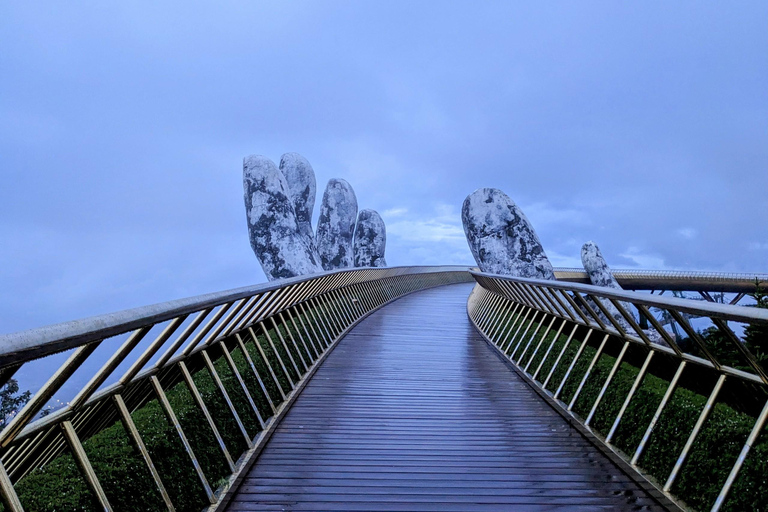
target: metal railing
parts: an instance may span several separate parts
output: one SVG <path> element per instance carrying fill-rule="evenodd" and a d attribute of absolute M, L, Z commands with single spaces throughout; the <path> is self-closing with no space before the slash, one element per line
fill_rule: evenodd
<path fill-rule="evenodd" d="M 590 433 L 612 453 L 616 454 L 669 498 L 680 503 L 680 497 L 671 494 L 686 468 L 686 464 L 716 405 L 722 401 L 741 411 L 749 411 L 754 423 L 711 506 L 711 511 L 719 511 L 724 504 L 768 417 L 768 374 L 756 357 L 728 324 L 736 322 L 759 326 L 768 325 L 768 310 L 703 302 L 616 290 L 569 282 L 526 279 L 471 272 L 477 283 L 468 301 L 468 314 L 475 326 L 542 396 Z M 652 436 L 674 420 L 684 423 L 688 431 L 674 433 L 674 440 L 659 448 L 663 462 L 650 469 L 643 467 L 644 455 L 652 441 L 657 444 L 665 442 Z M 680 419 L 670 405 L 676 392 L 685 379 L 687 387 L 707 399 L 698 401 L 701 409 Z M 673 319 L 687 333 L 686 346 L 659 323 L 652 311 L 660 312 Z M 740 357 L 738 368 L 719 361 L 716 354 L 723 352 L 723 347 L 712 347 L 713 338 L 729 345 L 726 349 Z M 643 404 L 638 391 L 645 386 L 657 386 L 660 402 Z M 710 318 L 713 324 L 706 336 L 692 326 L 689 318 Z M 620 447 L 617 438 L 622 431 L 634 432 Z M 728 457 L 725 453 L 703 454 L 710 459 Z M 723 391 L 726 384 L 733 385 L 726 399 Z M 630 410 L 645 411 L 627 419 Z M 601 425 L 595 425 L 599 415 Z"/>
<path fill-rule="evenodd" d="M 192 442 L 168 397 L 170 388 L 182 384 L 192 397 L 198 421 L 209 429 L 228 468 L 229 482 L 251 462 L 320 361 L 349 328 L 370 312 L 407 293 L 436 286 L 472 280 L 466 267 L 398 267 L 336 271 L 185 299 L 12 334 L 0 336 L 0 386 L 6 383 L 23 367 L 37 359 L 67 350 L 70 355 L 0 432 L 0 493 L 7 511 L 20 512 L 24 508 L 13 485 L 68 451 L 73 457 L 100 509 L 111 510 L 110 491 L 88 458 L 83 441 L 120 422 L 144 464 L 167 510 L 178 509 L 167 489 L 171 475 L 162 474 L 131 414 L 155 400 L 186 452 L 186 461 L 212 510 L 223 507 L 226 483 L 218 491 L 195 454 Z M 106 339 L 121 336 L 125 339 L 84 383 L 72 377 Z M 222 407 L 231 425 L 235 423 L 243 450 L 241 454 L 222 432 L 222 419 L 213 414 L 213 406 Z M 62 387 L 76 385 L 78 390 L 66 405 L 44 416 L 46 406 Z M 207 374 L 224 405 L 206 400 L 199 388 L 199 372 Z M 118 379 L 113 376 L 118 368 L 125 368 Z M 256 420 L 248 424 L 246 415 Z"/>
<path fill-rule="evenodd" d="M 768 284 L 768 274 L 762 273 L 734 273 L 691 271 L 661 270 L 628 270 L 616 269 L 611 272 L 620 285 L 626 290 L 657 290 L 680 291 L 720 292 L 741 293 L 754 293 L 756 281 Z M 557 280 L 585 284 L 590 284 L 589 274 L 583 269 L 559 267 L 554 269 Z"/>

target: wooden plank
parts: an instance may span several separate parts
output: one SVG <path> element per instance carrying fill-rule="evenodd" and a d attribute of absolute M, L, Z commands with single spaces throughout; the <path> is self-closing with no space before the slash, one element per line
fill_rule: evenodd
<path fill-rule="evenodd" d="M 472 328 L 466 316 L 466 300 L 472 285 L 453 285 L 408 295 L 366 318 L 337 345 L 290 409 L 231 500 L 228 510 L 431 510 L 445 512 L 456 510 L 628 510 L 666 510 L 537 396 L 517 374 L 511 371 Z"/>

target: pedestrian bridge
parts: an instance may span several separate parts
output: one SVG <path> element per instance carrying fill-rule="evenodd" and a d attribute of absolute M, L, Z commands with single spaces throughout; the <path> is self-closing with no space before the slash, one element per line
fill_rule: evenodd
<path fill-rule="evenodd" d="M 584 277 L 560 271 L 558 282 L 485 275 L 460 267 L 410 267 L 339 271 L 187 299 L 0 337 L 0 378 L 3 383 L 55 353 L 63 353 L 61 364 L 0 432 L 0 486 L 5 510 L 440 510 L 766 510 L 764 478 L 768 451 L 761 435 L 768 413 L 765 370 L 736 334 L 737 325 L 768 326 L 765 310 L 599 288 L 573 282 Z M 633 276 L 635 280 L 673 289 L 749 291 L 743 276 L 663 275 Z M 65 406 L 44 414 L 46 405 L 76 382 Z M 726 364 L 714 342 L 731 343 L 739 363 Z M 714 326 L 703 332 L 694 328 L 696 318 L 711 318 Z M 671 318 L 687 337 L 674 334 L 661 318 Z"/>

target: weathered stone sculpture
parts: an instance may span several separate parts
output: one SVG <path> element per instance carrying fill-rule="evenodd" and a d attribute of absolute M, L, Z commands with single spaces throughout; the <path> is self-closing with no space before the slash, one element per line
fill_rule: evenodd
<path fill-rule="evenodd" d="M 381 217 L 375 210 L 369 209 L 364 209 L 359 212 L 354 237 L 354 267 L 385 267 L 386 263 L 385 259 L 386 233 L 385 225 Z"/>
<path fill-rule="evenodd" d="M 588 241 L 582 246 L 581 255 L 582 264 L 589 276 L 591 283 L 596 286 L 600 286 L 620 290 L 624 290 L 615 278 L 607 263 L 603 257 L 599 248 L 594 242 Z M 629 333 L 635 333 L 634 329 L 613 304 L 607 300 L 601 300 L 601 303 L 610 314 L 623 329 Z M 661 335 L 653 329 L 644 330 L 644 332 L 651 342 L 662 345 L 667 345 Z M 622 306 L 627 313 L 632 314 L 633 308 L 629 303 L 621 302 Z M 606 320 L 595 304 L 591 304 L 594 310 Z"/>
<path fill-rule="evenodd" d="M 322 199 L 315 241 L 323 269 L 330 270 L 352 267 L 354 263 L 353 256 L 353 238 L 358 209 L 356 196 L 351 186 L 344 179 L 331 179 L 328 183 Z"/>
<path fill-rule="evenodd" d="M 582 263 L 593 285 L 607 287 L 622 290 L 622 288 L 616 280 L 601 253 L 597 245 L 593 241 L 588 241 L 582 246 L 581 253 L 581 257 Z"/>
<path fill-rule="evenodd" d="M 488 188 L 480 188 L 465 198 L 462 209 L 462 220 L 465 233 L 470 249 L 481 271 L 491 273 L 541 279 L 555 279 L 554 271 L 532 226 L 522 211 L 508 196 L 498 189 Z"/>
<path fill-rule="evenodd" d="M 305 237 L 314 249 L 314 231 L 312 227 L 312 217 L 316 194 L 316 183 L 314 170 L 308 161 L 302 156 L 297 153 L 287 153 L 281 156 L 279 168 L 285 177 L 288 187 L 289 197 L 293 204 L 300 234 Z"/>
<path fill-rule="evenodd" d="M 261 155 L 252 155 L 245 158 L 243 164 L 243 174 L 244 196 L 251 247 L 259 260 L 266 276 L 271 280 L 321 272 L 322 268 L 306 238 L 300 234 L 293 203 L 289 197 L 289 188 L 284 176 L 271 160 Z"/>

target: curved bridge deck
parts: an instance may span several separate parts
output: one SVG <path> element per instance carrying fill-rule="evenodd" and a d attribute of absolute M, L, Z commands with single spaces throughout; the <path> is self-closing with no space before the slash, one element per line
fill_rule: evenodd
<path fill-rule="evenodd" d="M 283 420 L 229 503 L 228 510 L 402 510 L 446 512 L 456 510 L 665 510 L 658 503 L 572 427 L 511 370 L 471 326 L 466 315 L 466 301 L 472 285 L 453 285 L 411 294 L 368 316 L 337 345 Z"/>

